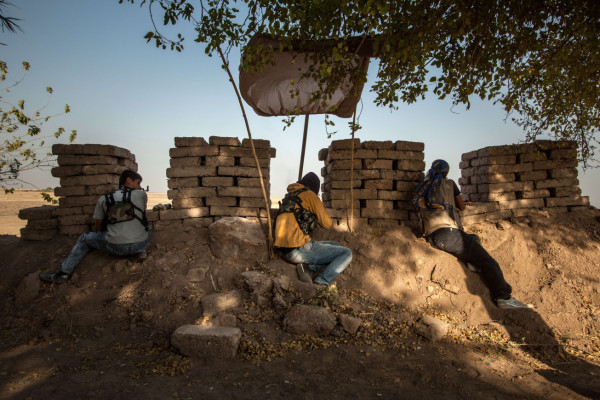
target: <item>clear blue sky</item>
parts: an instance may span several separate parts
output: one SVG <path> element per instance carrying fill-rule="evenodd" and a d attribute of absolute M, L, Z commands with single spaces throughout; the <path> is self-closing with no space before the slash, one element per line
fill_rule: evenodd
<path fill-rule="evenodd" d="M 58 112 L 68 103 L 72 112 L 49 122 L 48 133 L 58 126 L 78 130 L 77 143 L 113 144 L 126 148 L 135 153 L 141 174 L 152 192 L 167 192 L 166 169 L 169 165 L 168 149 L 174 146 L 173 138 L 177 136 L 216 136 L 247 137 L 243 120 L 233 89 L 217 59 L 206 56 L 203 47 L 193 42 L 193 33 L 187 37 L 184 53 L 159 50 L 142 38 L 151 27 L 146 7 L 128 4 L 119 5 L 117 0 L 88 1 L 76 0 L 13 0 L 15 7 L 8 8 L 8 14 L 21 19 L 22 33 L 0 33 L 0 57 L 9 67 L 8 83 L 17 80 L 21 74 L 21 61 L 29 61 L 32 67 L 25 80 L 13 93 L 26 100 L 31 107 L 45 104 L 45 86 L 55 89 L 48 111 Z M 471 109 L 453 108 L 450 102 L 430 99 L 411 105 L 400 105 L 398 111 L 375 107 L 369 85 L 373 80 L 376 64 L 372 62 L 368 82 L 363 93 L 360 125 L 364 128 L 356 135 L 363 140 L 407 140 L 424 142 L 427 165 L 437 158 L 447 159 L 451 166 L 450 178 L 459 178 L 458 164 L 462 153 L 488 146 L 516 143 L 524 138 L 522 131 L 506 118 L 501 108 L 488 102 L 473 101 Z M 302 139 L 303 117 L 283 132 L 282 117 L 259 117 L 247 106 L 254 138 L 268 139 L 277 150 L 277 156 L 271 163 L 271 196 L 282 196 L 287 184 L 297 179 Z M 334 118 L 338 132 L 331 140 L 327 138 L 322 116 L 311 116 L 304 172 L 311 170 L 319 174 L 322 166 L 316 154 L 332 140 L 349 138 L 348 120 Z M 579 177 L 582 190 L 596 207 L 600 206 L 599 170 L 589 170 L 585 173 L 580 170 Z M 28 174 L 26 178 L 39 187 L 58 186 L 58 181 L 47 171 Z M 237 64 L 240 55 L 233 50 L 231 62 Z"/>

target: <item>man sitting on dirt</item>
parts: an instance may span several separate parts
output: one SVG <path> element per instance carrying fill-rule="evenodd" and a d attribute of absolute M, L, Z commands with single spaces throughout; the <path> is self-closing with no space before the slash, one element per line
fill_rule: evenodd
<path fill-rule="evenodd" d="M 275 236 L 275 247 L 286 261 L 297 265 L 296 269 L 300 280 L 306 283 L 314 283 L 321 286 L 329 286 L 332 282 L 350 263 L 352 259 L 352 251 L 335 241 L 312 241 L 310 235 L 315 228 L 317 224 L 326 229 L 331 228 L 332 222 L 325 210 L 322 202 L 318 196 L 320 185 L 320 180 L 316 174 L 310 172 L 296 183 L 290 184 L 287 188 L 288 193 L 282 202 L 276 219 Z M 313 274 L 317 274 L 316 278 L 312 279 Z"/>
<path fill-rule="evenodd" d="M 42 280 L 60 285 L 68 281 L 74 269 L 91 249 L 98 249 L 115 255 L 124 257 L 137 255 L 140 260 L 145 258 L 145 251 L 150 239 L 151 230 L 148 225 L 145 215 L 147 200 L 147 193 L 141 189 L 142 176 L 135 172 L 130 170 L 125 170 L 119 177 L 119 190 L 109 194 L 101 196 L 98 201 L 93 216 L 95 223 L 94 232 L 89 232 L 80 236 L 76 244 L 58 272 L 42 272 L 39 276 Z"/>
<path fill-rule="evenodd" d="M 423 180 L 419 183 L 411 201 L 414 208 L 420 212 L 422 219 L 424 234 L 432 246 L 453 255 L 469 267 L 473 266 L 481 275 L 484 282 L 489 289 L 497 307 L 507 309 L 529 307 L 511 296 L 512 288 L 505 280 L 499 265 L 487 252 L 481 245 L 479 237 L 473 234 L 464 233 L 457 208 L 461 211 L 465 209 L 465 204 L 460 195 L 460 191 L 454 181 L 446 178 L 450 168 L 445 160 L 435 160 Z"/>

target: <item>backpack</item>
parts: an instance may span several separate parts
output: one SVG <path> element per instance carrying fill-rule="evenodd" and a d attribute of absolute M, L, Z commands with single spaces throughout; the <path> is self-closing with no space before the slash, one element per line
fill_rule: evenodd
<path fill-rule="evenodd" d="M 283 200 L 279 204 L 279 210 L 277 215 L 284 213 L 293 213 L 300 229 L 304 234 L 309 235 L 316 229 L 318 222 L 317 216 L 311 212 L 305 209 L 302 205 L 302 201 L 298 195 L 303 192 L 309 190 L 308 188 L 303 188 L 295 192 L 286 194 Z M 294 207 L 298 204 L 298 208 Z"/>
<path fill-rule="evenodd" d="M 150 228 L 147 220 L 145 211 L 136 206 L 131 200 L 131 194 L 134 189 L 123 187 L 121 190 L 123 194 L 122 200 L 115 201 L 113 194 L 117 191 L 108 193 L 104 195 L 107 209 L 103 224 L 105 228 L 109 224 L 114 224 L 129 221 L 136 219 L 141 222 L 147 231 Z M 136 215 L 135 210 L 139 211 L 142 216 L 141 218 Z"/>

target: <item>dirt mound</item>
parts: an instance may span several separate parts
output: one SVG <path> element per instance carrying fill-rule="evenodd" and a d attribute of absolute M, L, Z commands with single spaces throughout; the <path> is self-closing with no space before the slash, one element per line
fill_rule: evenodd
<path fill-rule="evenodd" d="M 335 289 L 319 291 L 298 281 L 293 267 L 279 259 L 261 263 L 218 259 L 210 252 L 208 229 L 155 232 L 145 261 L 139 263 L 96 252 L 89 253 L 67 285 L 38 285 L 33 277 L 38 271 L 58 269 L 75 240 L 62 238 L 46 242 L 25 242 L 13 236 L 0 236 L 1 298 L 4 308 L 1 319 L 0 398 L 37 399 L 64 397 L 125 398 L 138 397 L 155 398 L 250 399 L 259 397 L 312 399 L 327 398 L 545 398 L 600 398 L 599 282 L 600 226 L 595 209 L 580 212 L 522 218 L 496 223 L 481 223 L 467 228 L 481 237 L 485 246 L 498 261 L 518 300 L 535 305 L 535 309 L 516 312 L 497 310 L 477 274 L 469 271 L 449 255 L 436 250 L 407 227 L 391 230 L 361 229 L 356 232 L 318 231 L 317 240 L 336 240 L 353 250 L 354 258 L 349 268 L 337 279 Z M 168 340 L 175 329 L 184 324 L 236 326 L 243 331 L 238 356 L 232 360 L 200 360 L 181 356 Z M 290 310 L 300 304 L 326 308 L 338 321 L 332 329 L 314 336 L 291 334 L 283 323 Z M 201 302 L 205 296 L 234 290 L 241 292 L 242 303 L 219 314 L 207 316 Z M 448 324 L 449 332 L 442 340 L 433 342 L 417 334 L 417 321 L 424 315 Z M 247 271 L 257 271 L 281 283 L 258 295 L 239 277 Z M 355 333 L 345 325 L 361 323 Z"/>

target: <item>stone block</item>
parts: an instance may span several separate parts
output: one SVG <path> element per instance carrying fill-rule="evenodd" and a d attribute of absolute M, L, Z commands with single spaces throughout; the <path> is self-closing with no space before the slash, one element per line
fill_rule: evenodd
<path fill-rule="evenodd" d="M 471 166 L 478 167 L 476 166 L 492 165 L 515 164 L 517 159 L 517 155 L 506 155 L 502 156 L 491 156 L 479 157 L 474 159 L 470 161 Z"/>
<path fill-rule="evenodd" d="M 476 185 L 461 185 L 461 189 L 462 193 L 466 194 L 477 193 L 478 193 L 478 186 Z"/>
<path fill-rule="evenodd" d="M 57 158 L 57 162 L 59 166 L 77 166 L 99 164 L 99 165 L 114 164 L 119 164 L 119 158 L 110 156 L 84 155 L 59 155 Z"/>
<path fill-rule="evenodd" d="M 517 144 L 497 146 L 492 146 L 488 147 L 478 150 L 478 157 L 495 156 L 500 156 L 513 155 L 523 153 L 531 152 L 537 149 L 535 145 L 530 143 L 524 144 Z"/>
<path fill-rule="evenodd" d="M 246 167 L 256 167 L 256 160 L 252 157 L 241 157 L 239 160 L 239 166 Z M 257 160 L 259 160 L 259 164 L 261 168 L 269 168 L 270 164 L 270 159 L 268 158 L 261 158 Z"/>
<path fill-rule="evenodd" d="M 501 201 L 505 201 L 516 200 L 516 192 L 491 192 L 489 193 L 475 193 L 470 195 L 471 201 L 478 202 Z"/>
<path fill-rule="evenodd" d="M 323 191 L 323 192 L 327 192 L 333 189 L 349 189 L 350 187 L 351 181 L 349 180 L 337 180 L 329 183 L 325 183 L 322 185 Z M 353 180 L 352 183 L 352 187 L 354 188 L 358 188 L 362 187 L 362 180 Z"/>
<path fill-rule="evenodd" d="M 517 157 L 517 163 L 528 163 L 538 161 L 547 160 L 547 154 L 541 151 L 534 151 L 536 152 L 525 153 L 519 154 Z"/>
<path fill-rule="evenodd" d="M 459 162 L 459 167 L 461 170 L 467 168 L 471 167 L 471 165 L 470 161 L 463 161 Z"/>
<path fill-rule="evenodd" d="M 203 198 L 183 198 L 181 199 L 173 199 L 172 201 L 172 205 L 173 209 L 177 210 L 182 209 L 196 208 L 206 206 L 205 202 Z"/>
<path fill-rule="evenodd" d="M 284 319 L 284 325 L 286 330 L 291 333 L 299 335 L 319 336 L 328 334 L 332 331 L 336 324 L 336 317 L 331 311 L 325 308 L 306 305 L 296 305 L 287 313 Z"/>
<path fill-rule="evenodd" d="M 394 184 L 394 188 L 396 191 L 407 192 L 411 192 L 411 193 L 415 190 L 417 186 L 417 182 L 405 181 L 395 181 Z"/>
<path fill-rule="evenodd" d="M 554 149 L 549 151 L 548 154 L 548 159 L 551 160 L 576 160 L 577 158 L 577 150 L 574 148 L 567 148 L 563 149 Z"/>
<path fill-rule="evenodd" d="M 329 207 L 333 209 L 348 209 L 350 208 L 350 204 L 349 199 L 344 199 L 346 200 L 330 200 L 329 203 Z M 356 199 L 355 198 L 353 202 L 355 210 L 360 208 L 360 200 Z"/>
<path fill-rule="evenodd" d="M 118 184 L 106 184 L 104 185 L 86 186 L 85 189 L 85 195 L 95 195 L 97 196 L 106 194 L 110 192 L 112 192 L 118 189 Z"/>
<path fill-rule="evenodd" d="M 50 218 L 52 219 L 36 220 L 29 220 L 26 226 L 27 229 L 32 230 L 55 230 L 57 234 L 58 220 L 57 218 Z"/>
<path fill-rule="evenodd" d="M 147 210 L 146 213 L 147 220 L 150 222 L 158 221 L 160 216 L 160 211 L 155 211 Z"/>
<path fill-rule="evenodd" d="M 329 150 L 328 148 L 322 148 L 318 153 L 318 160 L 320 161 L 324 161 L 328 158 L 328 154 Z"/>
<path fill-rule="evenodd" d="M 59 186 L 54 189 L 54 195 L 58 197 L 59 196 L 79 196 L 86 195 L 86 188 L 85 186 L 81 186 L 61 187 Z"/>
<path fill-rule="evenodd" d="M 565 186 L 563 187 L 558 187 L 550 189 L 550 192 L 553 197 L 564 197 L 576 195 L 580 195 L 582 190 L 578 187 L 569 186 Z"/>
<path fill-rule="evenodd" d="M 537 170 L 538 169 L 550 169 L 573 168 L 577 168 L 578 164 L 577 160 L 543 160 L 539 161 L 533 161 L 533 169 Z"/>
<path fill-rule="evenodd" d="M 377 193 L 376 189 L 353 189 L 353 195 L 354 199 L 377 199 Z M 350 189 L 343 190 L 345 189 L 336 189 L 329 192 L 329 199 L 343 199 L 350 198 Z"/>
<path fill-rule="evenodd" d="M 248 207 L 236 207 L 214 206 L 210 206 L 210 216 L 215 216 L 248 217 L 266 217 L 266 211 L 263 209 Z"/>
<path fill-rule="evenodd" d="M 458 180 L 458 185 L 460 186 L 472 184 L 470 182 L 471 178 L 466 178 L 460 177 Z"/>
<path fill-rule="evenodd" d="M 243 197 L 239 199 L 239 207 L 246 208 L 257 208 L 255 207 L 262 208 L 260 207 L 265 208 L 265 201 L 262 197 L 250 198 Z M 224 204 L 219 204 L 222 205 L 226 205 Z"/>
<path fill-rule="evenodd" d="M 205 228 L 209 226 L 213 223 L 213 218 L 211 217 L 205 217 L 203 218 L 198 218 L 184 219 L 183 222 L 183 227 L 200 228 Z"/>
<path fill-rule="evenodd" d="M 83 214 L 83 207 L 55 207 L 55 209 L 52 213 L 53 216 L 56 217 L 71 215 L 79 215 Z"/>
<path fill-rule="evenodd" d="M 258 197 L 262 196 L 262 191 L 260 188 L 250 187 L 218 187 L 217 190 L 218 196 L 224 196 L 247 197 Z"/>
<path fill-rule="evenodd" d="M 401 160 L 411 160 L 424 161 L 424 152 L 413 151 L 391 150 L 378 150 L 378 159 Z"/>
<path fill-rule="evenodd" d="M 355 149 L 353 158 L 352 156 L 352 150 L 330 150 L 328 154 L 327 163 L 335 160 L 340 160 L 344 159 L 348 160 L 355 159 L 373 159 L 377 158 L 378 150 Z"/>
<path fill-rule="evenodd" d="M 478 184 L 477 187 L 479 193 L 505 192 L 522 191 L 533 190 L 534 186 L 533 182 L 529 181 L 524 182 L 512 182 L 506 183 L 484 184 Z"/>
<path fill-rule="evenodd" d="M 241 329 L 234 327 L 203 326 L 193 325 L 186 325 L 178 327 L 171 337 L 171 342 L 183 355 L 205 359 L 228 359 L 235 358 L 241 337 Z"/>
<path fill-rule="evenodd" d="M 204 138 L 200 137 L 175 137 L 174 140 L 174 145 L 177 147 L 190 147 L 207 146 L 208 144 Z"/>
<path fill-rule="evenodd" d="M 257 168 L 253 167 L 229 167 L 219 166 L 217 169 L 217 175 L 220 176 L 250 177 L 259 178 L 259 172 Z M 263 179 L 269 177 L 269 169 L 262 169 Z"/>
<path fill-rule="evenodd" d="M 535 190 L 526 191 L 522 191 L 520 195 L 522 199 L 531 199 L 549 197 L 551 192 L 547 189 L 533 189 Z"/>
<path fill-rule="evenodd" d="M 75 225 L 87 225 L 93 223 L 92 215 L 86 215 L 80 214 L 82 215 L 75 215 L 59 216 L 58 221 L 60 226 Z"/>
<path fill-rule="evenodd" d="M 580 196 L 574 195 L 574 196 L 555 198 L 545 198 L 546 203 L 546 207 L 554 207 L 575 206 L 585 206 L 589 205 L 589 197 L 585 196 Z"/>
<path fill-rule="evenodd" d="M 210 215 L 208 207 L 198 207 L 196 208 L 192 208 L 177 210 L 172 209 L 168 210 L 164 210 L 160 212 L 160 221 L 179 219 L 194 218 L 206 217 Z"/>
<path fill-rule="evenodd" d="M 477 150 L 461 154 L 461 161 L 469 161 L 477 157 L 478 156 L 478 152 Z"/>
<path fill-rule="evenodd" d="M 401 192 L 403 191 L 396 191 L 378 190 L 377 195 L 379 200 L 405 201 L 408 201 L 412 196 L 413 192 L 411 191 Z"/>
<path fill-rule="evenodd" d="M 219 146 L 219 154 L 222 156 L 240 157 L 244 157 L 253 158 L 254 156 L 251 148 L 239 147 L 235 147 Z M 257 158 L 262 159 L 267 159 L 272 158 L 273 151 L 268 149 L 256 149 L 256 154 Z"/>
<path fill-rule="evenodd" d="M 124 165 L 116 165 L 112 164 L 110 165 L 86 165 L 82 166 L 82 174 L 85 175 L 113 174 L 120 175 L 124 170 L 131 169 Z"/>
<path fill-rule="evenodd" d="M 516 179 L 516 173 L 511 173 L 503 174 L 493 173 L 495 174 L 478 175 L 474 175 L 470 177 L 471 184 L 499 183 L 503 183 L 514 182 Z"/>
<path fill-rule="evenodd" d="M 253 142 L 255 149 L 270 149 L 270 142 L 269 140 L 261 139 L 253 139 Z M 242 147 L 251 147 L 250 140 L 246 138 L 242 140 Z"/>
<path fill-rule="evenodd" d="M 224 156 L 218 155 L 220 156 L 208 156 L 204 157 L 204 165 L 207 166 L 227 167 L 231 167 L 235 166 L 235 157 L 231 156 Z"/>
<path fill-rule="evenodd" d="M 560 168 L 556 169 L 552 169 L 548 170 L 548 177 L 553 179 L 572 178 L 577 178 L 578 174 L 578 172 L 576 168 Z"/>
<path fill-rule="evenodd" d="M 191 177 L 189 178 L 170 178 L 167 183 L 169 189 L 175 189 L 196 188 L 200 186 L 200 182 L 198 177 Z"/>
<path fill-rule="evenodd" d="M 212 146 L 235 146 L 239 147 L 241 144 L 238 138 L 236 137 L 228 137 L 210 136 L 209 139 L 209 144 Z"/>
<path fill-rule="evenodd" d="M 380 179 L 380 170 L 363 170 L 359 169 L 354 171 L 353 175 L 355 180 L 370 179 Z M 350 170 L 344 170 L 340 171 L 331 171 L 330 178 L 335 181 L 338 180 L 350 180 L 351 177 Z"/>
<path fill-rule="evenodd" d="M 535 140 L 535 144 L 539 150 L 565 149 L 573 149 L 577 148 L 577 142 L 573 141 L 559 140 Z"/>
<path fill-rule="evenodd" d="M 199 166 L 201 167 L 189 167 L 171 168 L 167 168 L 166 173 L 167 178 L 177 178 L 196 177 L 215 176 L 217 168 L 213 167 Z"/>
<path fill-rule="evenodd" d="M 54 144 L 52 147 L 52 153 L 55 155 L 81 155 L 104 156 L 112 156 L 131 160 L 135 162 L 135 157 L 129 150 L 115 146 L 109 145 L 87 144 L 73 144 L 69 145 L 63 144 Z"/>
<path fill-rule="evenodd" d="M 366 200 L 366 208 L 369 209 L 393 209 L 394 205 L 394 202 L 390 200 Z"/>
<path fill-rule="evenodd" d="M 91 205 L 95 205 L 98 200 L 98 196 L 71 196 L 67 197 L 63 197 L 59 199 L 59 207 L 73 207 Z"/>
<path fill-rule="evenodd" d="M 172 230 L 170 229 L 181 230 L 183 227 L 183 221 L 185 220 L 179 219 L 172 219 L 170 220 L 161 220 L 153 222 L 153 228 L 158 231 L 159 230 Z M 172 211 L 170 210 L 165 210 L 168 211 Z M 161 213 L 163 212 L 165 211 L 161 211 Z"/>
<path fill-rule="evenodd" d="M 354 169 L 357 170 L 362 168 L 362 160 L 356 158 L 352 164 L 352 160 L 335 160 L 327 164 L 326 169 L 329 174 L 332 171 L 346 170 L 350 170 L 354 163 Z"/>
<path fill-rule="evenodd" d="M 172 158 L 188 157 L 211 156 L 215 156 L 219 155 L 219 148 L 216 146 L 201 146 L 197 147 L 181 147 L 171 148 L 169 151 L 169 156 Z"/>
<path fill-rule="evenodd" d="M 329 148 L 333 150 L 353 149 L 353 146 L 355 150 L 361 148 L 360 141 L 360 139 L 356 138 L 355 139 L 333 140 L 330 145 Z"/>
<path fill-rule="evenodd" d="M 203 177 L 202 180 L 202 186 L 206 187 L 217 186 L 225 186 L 229 187 L 234 185 L 234 178 L 232 177 Z"/>
<path fill-rule="evenodd" d="M 257 187 L 261 188 L 260 178 L 244 178 L 238 177 L 237 180 L 237 186 L 240 187 Z M 270 187 L 268 179 L 263 178 L 263 183 L 267 191 Z"/>
<path fill-rule="evenodd" d="M 394 143 L 391 141 L 364 141 L 362 144 L 362 148 L 370 150 L 393 150 L 394 148 Z"/>
<path fill-rule="evenodd" d="M 379 159 L 363 159 L 362 161 L 363 165 L 363 169 L 380 169 L 391 170 L 393 167 L 393 161 L 391 160 Z"/>
<path fill-rule="evenodd" d="M 550 188 L 559 187 L 575 187 L 579 186 L 579 181 L 575 178 L 565 178 L 561 179 L 550 179 L 542 180 L 535 182 L 535 188 L 538 189 Z"/>
<path fill-rule="evenodd" d="M 533 170 L 533 163 L 525 163 L 523 164 L 502 164 L 483 166 L 476 167 L 477 171 L 476 175 L 497 174 L 504 174 L 520 172 Z"/>
<path fill-rule="evenodd" d="M 60 179 L 60 185 L 65 187 L 72 186 L 91 186 L 112 184 L 113 185 L 118 185 L 119 177 L 118 175 L 110 174 L 100 174 L 98 175 L 88 175 L 74 176 L 64 177 Z"/>
<path fill-rule="evenodd" d="M 412 160 L 396 160 L 394 163 L 394 169 L 396 170 L 409 171 L 417 171 L 419 172 L 424 171 L 425 167 L 425 163 L 424 161 Z"/>
<path fill-rule="evenodd" d="M 238 206 L 238 199 L 235 197 L 207 197 L 204 202 L 206 206 L 220 206 L 233 207 Z"/>
<path fill-rule="evenodd" d="M 191 157 L 171 158 L 170 161 L 170 167 L 174 168 L 191 167 L 198 167 L 203 166 L 203 158 L 198 156 L 199 157 Z"/>
<path fill-rule="evenodd" d="M 364 189 L 369 189 L 388 190 L 392 190 L 393 188 L 393 181 L 391 180 L 376 179 L 373 179 L 369 180 L 365 180 L 363 181 L 363 185 Z"/>
<path fill-rule="evenodd" d="M 531 171 L 519 172 L 515 175 L 517 176 L 519 181 L 533 181 L 542 180 L 547 178 L 547 175 L 546 170 L 535 170 Z"/>
<path fill-rule="evenodd" d="M 545 206 L 544 199 L 542 198 L 537 198 L 533 199 L 520 199 L 508 201 L 501 202 L 501 207 L 504 209 L 530 208 L 541 208 Z"/>
<path fill-rule="evenodd" d="M 51 175 L 54 177 L 59 177 L 75 176 L 82 175 L 83 167 L 82 165 L 68 165 L 70 166 L 65 166 L 55 167 L 51 169 Z"/>
<path fill-rule="evenodd" d="M 425 148 L 425 147 L 424 143 L 420 142 L 404 141 L 396 141 L 394 145 L 394 149 L 396 150 L 405 151 L 410 151 L 423 152 Z"/>
<path fill-rule="evenodd" d="M 417 182 L 424 177 L 424 173 L 421 171 L 392 170 L 391 170 L 380 170 L 380 179 L 385 180 L 396 180 L 409 181 L 413 181 Z"/>
<path fill-rule="evenodd" d="M 40 206 L 36 207 L 26 208 L 19 210 L 18 217 L 23 220 L 44 220 L 51 219 L 55 210 L 57 209 L 57 206 L 47 205 L 43 205 L 45 206 Z"/>

